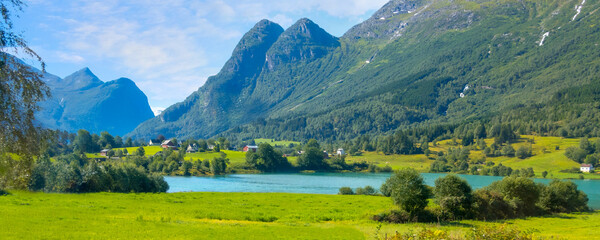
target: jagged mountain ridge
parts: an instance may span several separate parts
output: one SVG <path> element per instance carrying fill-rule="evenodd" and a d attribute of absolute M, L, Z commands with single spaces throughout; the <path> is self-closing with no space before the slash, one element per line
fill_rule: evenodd
<path fill-rule="evenodd" d="M 206 136 L 213 135 L 226 130 L 233 126 L 250 122 L 262 116 L 274 104 L 287 97 L 286 92 L 281 89 L 292 85 L 290 77 L 280 70 L 287 65 L 313 61 L 322 57 L 339 45 L 337 39 L 326 32 L 316 24 L 307 19 L 302 19 L 285 31 L 278 24 L 265 20 L 260 21 L 242 38 L 234 50 L 232 56 L 218 74 L 208 79 L 206 84 L 184 101 L 168 108 L 159 116 L 146 122 L 131 134 L 136 137 L 148 138 L 154 135 L 164 132 L 171 136 Z M 277 75 L 278 82 L 265 80 Z"/>
<path fill-rule="evenodd" d="M 40 104 L 41 110 L 36 113 L 36 118 L 45 128 L 65 130 L 71 132 L 75 132 L 80 129 L 85 129 L 93 133 L 99 133 L 104 130 L 114 135 L 123 135 L 131 131 L 142 122 L 153 117 L 146 95 L 138 88 L 132 80 L 125 78 L 121 78 L 113 81 L 103 82 L 91 72 L 89 68 L 84 68 L 62 79 L 56 76 L 47 73 L 43 74 L 45 82 L 50 89 L 53 96 Z"/>
<path fill-rule="evenodd" d="M 316 59 L 291 63 L 281 62 L 263 70 L 256 79 L 257 85 L 243 97 L 251 111 L 240 112 L 236 109 L 220 108 L 228 116 L 218 119 L 229 123 L 229 129 L 223 134 L 233 138 L 248 139 L 255 137 L 284 137 L 290 139 L 303 139 L 313 137 L 320 139 L 347 139 L 363 134 L 378 134 L 420 124 L 440 122 L 457 122 L 483 115 L 492 115 L 525 104 L 544 104 L 552 98 L 553 94 L 567 87 L 588 84 L 597 73 L 598 49 L 594 39 L 598 39 L 597 27 L 593 23 L 597 18 L 598 1 L 587 1 L 581 13 L 573 20 L 579 1 L 524 1 L 499 0 L 461 1 L 429 0 L 415 1 L 394 0 L 388 3 L 368 20 L 354 27 L 338 40 L 339 45 L 329 48 L 326 54 Z M 131 136 L 148 137 L 158 133 L 182 137 L 210 137 L 220 133 L 222 129 L 208 133 L 196 126 L 184 131 L 177 120 L 167 123 L 178 131 L 159 131 L 151 133 L 147 130 L 163 124 L 142 124 Z M 543 43 L 542 36 L 549 33 Z"/>

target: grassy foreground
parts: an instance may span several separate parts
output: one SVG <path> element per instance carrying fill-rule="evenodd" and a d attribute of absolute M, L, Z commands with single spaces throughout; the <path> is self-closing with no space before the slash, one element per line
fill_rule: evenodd
<path fill-rule="evenodd" d="M 14 192 L 10 195 L 0 197 L 0 231 L 3 239 L 79 239 L 83 238 L 104 239 L 305 239 L 373 239 L 377 236 L 390 236 L 397 231 L 401 232 L 425 226 L 450 230 L 454 234 L 459 235 L 476 225 L 496 225 L 502 223 L 488 223 L 473 221 L 465 221 L 443 226 L 416 224 L 384 224 L 377 230 L 379 224 L 368 219 L 370 215 L 394 208 L 389 198 L 374 196 L 351 196 L 273 193 L 185 193 L 163 194 L 119 194 L 107 193 L 85 194 L 52 194 L 21 192 Z M 600 239 L 595 233 L 600 224 L 600 212 L 594 213 L 572 214 L 549 217 L 512 220 L 505 222 L 522 230 L 533 228 L 537 230 L 536 236 L 565 238 L 570 239 Z"/>

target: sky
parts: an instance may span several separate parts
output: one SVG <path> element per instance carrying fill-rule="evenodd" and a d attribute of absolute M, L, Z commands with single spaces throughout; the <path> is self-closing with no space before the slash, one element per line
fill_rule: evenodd
<path fill-rule="evenodd" d="M 388 0 L 197 0 L 170 0 L 166 1 L 146 0 L 24 0 L 27 5 L 14 21 L 16 31 L 22 34 L 30 47 L 41 56 L 46 65 L 46 71 L 60 77 L 65 77 L 78 70 L 87 67 L 104 82 L 124 77 L 132 79 L 148 97 L 150 106 L 154 109 L 161 109 L 181 101 L 204 84 L 208 77 L 218 73 L 243 35 L 262 19 L 269 19 L 287 28 L 300 18 L 308 17 L 334 36 L 340 36 L 353 26 L 369 18 L 373 13 L 384 5 Z"/>

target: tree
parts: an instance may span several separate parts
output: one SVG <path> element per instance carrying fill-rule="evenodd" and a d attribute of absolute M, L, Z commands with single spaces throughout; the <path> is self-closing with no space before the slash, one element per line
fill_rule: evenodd
<path fill-rule="evenodd" d="M 549 174 L 548 173 L 547 171 L 543 171 L 542 173 L 542 177 L 545 178 L 547 178 L 545 177 Z"/>
<path fill-rule="evenodd" d="M 211 173 L 215 175 L 219 175 L 225 173 L 229 159 L 228 159 L 223 156 L 218 157 L 212 158 L 214 159 L 210 161 L 210 167 Z"/>
<path fill-rule="evenodd" d="M 353 188 L 347 187 L 341 187 L 339 190 L 338 195 L 353 195 L 355 194 L 353 190 L 351 189 Z"/>
<path fill-rule="evenodd" d="M 525 216 L 530 216 L 535 215 L 536 211 L 537 211 L 536 204 L 540 196 L 540 189 L 531 179 L 524 177 L 514 177 L 507 177 L 499 181 L 493 183 L 489 186 L 490 190 L 498 192 L 502 194 L 507 202 L 514 207 L 516 215 Z"/>
<path fill-rule="evenodd" d="M 269 172 L 271 172 L 284 169 L 289 168 L 290 165 L 286 158 L 283 157 L 281 153 L 275 150 L 270 144 L 266 143 L 260 144 L 256 153 L 249 151 L 247 152 L 246 157 L 247 163 L 252 165 L 259 170 Z"/>
<path fill-rule="evenodd" d="M 136 151 L 136 155 L 139 156 L 144 156 L 145 154 L 145 149 L 142 147 L 138 147 Z"/>
<path fill-rule="evenodd" d="M 26 42 L 19 33 L 14 32 L 12 20 L 12 12 L 21 10 L 25 4 L 20 0 L 11 0 L 9 1 L 0 1 L 0 7 L 2 14 L 0 21 L 0 119 L 1 126 L 0 131 L 0 157 L 9 152 L 19 154 L 24 161 L 30 161 L 30 156 L 37 155 L 40 151 L 39 141 L 43 135 L 41 130 L 34 122 L 34 114 L 39 108 L 38 103 L 50 95 L 50 91 L 42 79 L 42 73 L 36 71 L 23 62 L 7 53 L 8 51 L 19 52 L 33 58 L 41 65 L 42 71 L 45 71 L 45 64 L 37 54 L 27 46 Z"/>
<path fill-rule="evenodd" d="M 587 155 L 587 151 L 576 147 L 570 147 L 566 149 L 564 155 L 568 158 L 579 163 L 582 163 L 586 157 Z"/>
<path fill-rule="evenodd" d="M 587 205 L 588 201 L 587 195 L 583 192 L 577 189 L 577 185 L 570 181 L 553 180 L 547 187 L 545 187 L 541 193 L 540 202 L 540 206 L 546 211 L 554 213 L 565 213 L 579 211 L 587 211 L 588 209 Z"/>
<path fill-rule="evenodd" d="M 313 147 L 307 147 L 309 148 L 305 148 L 305 153 L 301 155 L 298 159 L 298 166 L 303 169 L 308 170 L 319 170 L 324 168 L 325 166 L 324 158 L 323 153 L 319 148 Z"/>
<path fill-rule="evenodd" d="M 102 148 L 109 148 L 108 146 L 114 147 L 116 145 L 115 142 L 114 138 L 112 135 L 105 131 L 103 131 L 102 133 L 101 131 L 100 139 L 98 143 L 98 145 Z"/>
<path fill-rule="evenodd" d="M 82 130 L 78 130 L 76 138 L 74 143 L 77 149 L 82 152 L 85 153 L 90 153 L 94 151 L 94 145 L 95 145 L 91 136 L 89 132 L 85 130 L 81 129 Z"/>
<path fill-rule="evenodd" d="M 305 151 L 309 148 L 315 148 L 320 149 L 320 146 L 316 139 L 310 139 L 304 147 Z"/>
<path fill-rule="evenodd" d="M 124 145 L 126 145 L 123 147 L 133 147 L 133 142 L 131 137 L 127 137 L 127 138 Z"/>
<path fill-rule="evenodd" d="M 455 175 L 448 175 L 446 176 L 435 180 L 435 188 L 434 190 L 435 200 L 445 212 L 449 213 L 452 219 L 460 219 L 468 217 L 473 203 L 473 197 L 471 188 L 467 181 Z"/>
<path fill-rule="evenodd" d="M 502 149 L 502 155 L 512 157 L 516 156 L 515 155 L 515 151 L 513 147 L 509 144 L 505 146 Z"/>
<path fill-rule="evenodd" d="M 531 157 L 532 153 L 531 146 L 527 146 L 523 145 L 517 149 L 516 154 L 515 154 L 518 158 L 523 159 L 530 157 Z"/>
<path fill-rule="evenodd" d="M 399 170 L 390 177 L 382 187 L 381 192 L 385 195 L 388 191 L 395 204 L 410 214 L 411 218 L 413 218 L 427 206 L 428 200 L 431 194 L 430 190 L 426 186 L 422 177 L 416 170 L 408 168 Z"/>

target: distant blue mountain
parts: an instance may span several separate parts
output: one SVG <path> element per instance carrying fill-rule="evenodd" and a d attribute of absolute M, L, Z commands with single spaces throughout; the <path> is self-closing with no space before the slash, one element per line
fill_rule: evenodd
<path fill-rule="evenodd" d="M 41 110 L 36 113 L 36 118 L 45 128 L 65 130 L 73 133 L 80 129 L 85 129 L 93 133 L 98 133 L 102 131 L 107 131 L 114 135 L 123 135 L 131 131 L 142 122 L 154 117 L 146 96 L 135 84 L 131 79 L 121 78 L 113 81 L 103 82 L 88 69 L 84 68 L 62 79 L 51 74 L 44 74 L 44 80 L 51 90 L 52 96 L 44 102 L 40 103 Z"/>

